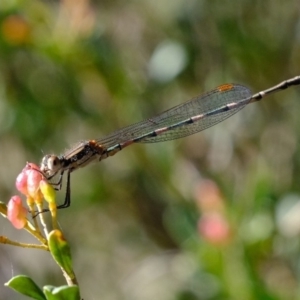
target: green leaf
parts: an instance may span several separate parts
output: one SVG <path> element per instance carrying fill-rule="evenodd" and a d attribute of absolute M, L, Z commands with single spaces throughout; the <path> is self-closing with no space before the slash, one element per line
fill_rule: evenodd
<path fill-rule="evenodd" d="M 4 285 L 7 286 L 22 294 L 38 300 L 44 300 L 46 299 L 42 291 L 30 277 L 23 275 L 19 275 L 14 277 Z"/>
<path fill-rule="evenodd" d="M 47 300 L 80 300 L 80 295 L 78 286 L 75 285 L 71 286 L 66 286 L 56 287 L 48 285 L 49 286 L 44 286 L 43 291 L 44 289 L 44 293 L 46 296 Z"/>
<path fill-rule="evenodd" d="M 64 269 L 64 271 L 72 278 L 76 277 L 75 276 L 72 267 L 71 253 L 70 248 L 61 231 L 57 230 L 53 230 L 49 235 L 48 238 L 49 248 L 51 253 L 53 257 L 60 267 Z"/>

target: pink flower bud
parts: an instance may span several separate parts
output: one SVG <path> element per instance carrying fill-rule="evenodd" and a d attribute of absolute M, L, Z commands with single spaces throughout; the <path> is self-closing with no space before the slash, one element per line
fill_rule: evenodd
<path fill-rule="evenodd" d="M 17 177 L 16 182 L 16 187 L 20 192 L 26 196 L 31 196 L 36 193 L 36 186 L 34 186 L 34 182 L 39 179 L 30 178 L 30 187 L 28 187 L 28 178 L 29 174 L 31 176 L 42 177 L 42 175 L 37 171 L 35 170 L 39 170 L 39 167 L 33 163 L 27 163 L 26 165 L 21 172 Z M 34 174 L 37 173 L 41 175 Z"/>
<path fill-rule="evenodd" d="M 22 171 L 17 177 L 16 180 L 16 186 L 17 190 L 18 190 L 23 194 L 27 196 L 28 195 L 27 184 L 27 173 Z"/>
<path fill-rule="evenodd" d="M 35 198 L 36 194 L 38 193 L 39 187 L 40 182 L 43 178 L 42 174 L 34 169 L 29 169 L 31 170 L 26 171 L 27 175 L 27 190 L 30 197 Z"/>
<path fill-rule="evenodd" d="M 220 245 L 225 244 L 230 240 L 231 233 L 229 224 L 225 217 L 220 214 L 216 213 L 205 213 L 199 221 L 198 226 L 198 230 L 201 236 L 205 239 L 212 244 L 216 245 Z"/>
<path fill-rule="evenodd" d="M 12 223 L 15 228 L 20 229 L 21 229 L 26 225 L 27 221 L 26 217 L 27 211 L 25 207 L 23 207 L 21 198 L 18 196 L 13 196 L 8 203 L 7 208 L 7 216 L 8 220 Z"/>

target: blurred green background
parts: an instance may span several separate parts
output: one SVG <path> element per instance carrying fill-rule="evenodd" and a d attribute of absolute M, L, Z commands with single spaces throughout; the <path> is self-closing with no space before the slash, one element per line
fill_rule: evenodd
<path fill-rule="evenodd" d="M 300 299 L 299 277 L 300 273 L 300 158 L 298 141 L 300 136 L 300 89 L 295 87 L 269 97 L 259 103 L 252 104 L 226 121 L 201 133 L 180 140 L 155 144 L 135 145 L 100 163 L 90 165 L 72 174 L 72 206 L 68 209 L 59 211 L 59 222 L 72 247 L 73 260 L 84 299 L 177 300 L 216 299 Z M 86 0 L 40 1 L 1 0 L 0 11 L 0 189 L 1 201 L 7 201 L 16 193 L 14 180 L 27 161 L 39 163 L 45 153 L 59 154 L 79 140 L 99 138 L 117 129 L 149 117 L 226 82 L 245 84 L 256 92 L 299 74 L 300 56 L 300 4 L 298 0 L 282 1 L 237 0 L 211 1 L 158 0 L 128 1 L 92 1 Z M 24 299 L 3 286 L 13 275 L 28 274 L 41 286 L 48 284 L 61 285 L 64 281 L 60 271 L 46 252 L 0 245 L 0 299 Z M 24 242 L 34 242 L 24 231 L 16 231 L 3 217 L 0 221 L 0 234 Z M 58 195 L 60 203 L 64 201 L 64 189 Z"/>

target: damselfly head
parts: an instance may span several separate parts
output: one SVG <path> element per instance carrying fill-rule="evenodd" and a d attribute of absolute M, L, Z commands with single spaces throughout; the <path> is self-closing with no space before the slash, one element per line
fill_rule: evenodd
<path fill-rule="evenodd" d="M 62 167 L 60 158 L 58 156 L 52 155 L 45 155 L 42 160 L 40 168 L 43 173 L 48 177 L 53 177 L 61 168 Z"/>

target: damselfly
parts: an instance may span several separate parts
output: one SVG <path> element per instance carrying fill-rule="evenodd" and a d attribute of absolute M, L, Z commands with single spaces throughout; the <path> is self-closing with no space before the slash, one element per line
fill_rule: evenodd
<path fill-rule="evenodd" d="M 222 121 L 231 116 L 250 103 L 258 101 L 268 95 L 281 90 L 286 89 L 291 86 L 300 84 L 300 76 L 296 76 L 268 89 L 252 95 L 251 92 L 247 87 L 237 84 L 225 84 L 220 86 L 209 92 L 191 99 L 184 103 L 174 107 L 154 117 L 118 130 L 103 138 L 95 140 L 90 140 L 82 141 L 60 156 L 50 155 L 44 156 L 41 163 L 41 170 L 47 180 L 51 180 L 55 175 L 59 175 L 59 179 L 57 183 L 53 184 L 60 190 L 62 185 L 63 172 L 67 172 L 67 188 L 65 202 L 57 208 L 64 208 L 70 206 L 70 174 L 75 170 L 86 165 L 94 160 L 100 161 L 115 154 L 129 145 L 136 143 L 152 143 L 176 139 L 190 135 L 210 127 Z"/>

